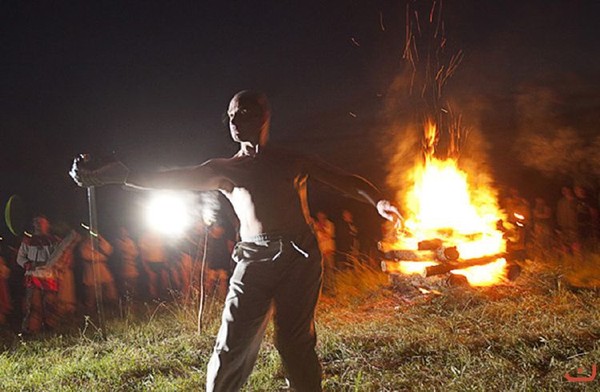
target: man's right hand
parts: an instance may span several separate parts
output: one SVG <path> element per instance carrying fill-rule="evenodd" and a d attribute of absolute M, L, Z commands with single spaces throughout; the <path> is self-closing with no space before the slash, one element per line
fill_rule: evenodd
<path fill-rule="evenodd" d="M 74 159 L 69 175 L 80 187 L 101 186 L 111 184 L 125 184 L 126 181 L 129 174 L 129 169 L 121 161 L 114 161 L 94 169 L 90 169 L 90 159 L 88 154 L 81 154 Z"/>

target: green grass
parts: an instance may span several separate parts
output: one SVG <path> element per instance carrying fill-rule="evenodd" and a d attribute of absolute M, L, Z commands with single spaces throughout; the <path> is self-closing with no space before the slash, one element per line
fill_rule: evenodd
<path fill-rule="evenodd" d="M 489 288 L 449 287 L 443 279 L 432 280 L 400 279 L 393 285 L 387 284 L 387 277 L 363 268 L 359 273 L 345 272 L 339 276 L 336 298 L 324 298 L 319 305 L 317 323 L 319 339 L 318 348 L 324 372 L 324 389 L 334 391 L 499 391 L 510 390 L 523 391 L 600 390 L 600 378 L 590 383 L 569 383 L 564 377 L 565 372 L 575 373 L 578 367 L 590 369 L 593 364 L 600 363 L 600 299 L 594 289 L 581 289 L 570 280 L 578 281 L 564 273 L 565 263 L 551 266 L 528 262 L 522 274 L 515 282 Z M 192 307 L 173 305 L 149 305 L 146 310 L 126 319 L 115 319 L 108 322 L 106 340 L 91 321 L 76 331 L 26 339 L 3 332 L 4 351 L 0 355 L 0 391 L 194 391 L 203 389 L 205 370 L 219 322 L 219 304 L 208 308 L 204 332 L 196 334 L 196 317 Z M 284 387 L 283 371 L 269 329 L 254 372 L 244 391 L 278 391 Z M 590 268 L 597 260 L 593 258 L 585 263 L 586 282 L 594 282 L 600 270 Z M 414 285 L 424 285 L 439 292 L 424 295 L 415 290 Z"/>

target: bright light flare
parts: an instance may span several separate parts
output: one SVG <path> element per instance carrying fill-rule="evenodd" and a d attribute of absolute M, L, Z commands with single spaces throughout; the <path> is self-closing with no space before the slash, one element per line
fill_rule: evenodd
<path fill-rule="evenodd" d="M 186 193 L 167 191 L 161 191 L 152 194 L 145 209 L 146 222 L 150 228 L 163 234 L 171 236 L 178 236 L 183 234 L 190 226 L 192 222 L 192 196 Z"/>

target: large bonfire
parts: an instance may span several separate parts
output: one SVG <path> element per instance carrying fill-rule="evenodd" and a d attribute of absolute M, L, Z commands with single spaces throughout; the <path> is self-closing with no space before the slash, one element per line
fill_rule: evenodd
<path fill-rule="evenodd" d="M 498 222 L 503 220 L 503 214 L 498 205 L 495 192 L 490 186 L 481 186 L 475 189 L 470 186 L 467 173 L 460 168 L 455 158 L 439 159 L 434 156 L 435 149 L 433 143 L 437 129 L 431 121 L 427 123 L 425 133 L 426 144 L 424 159 L 411 170 L 410 177 L 411 184 L 406 193 L 404 209 L 405 219 L 393 242 L 387 245 L 385 250 L 401 250 L 405 252 L 396 253 L 395 263 L 386 263 L 386 269 L 390 272 L 408 274 L 420 274 L 427 275 L 427 268 L 448 262 L 450 273 L 464 275 L 472 286 L 486 286 L 495 284 L 505 280 L 506 261 L 503 256 L 506 250 L 506 242 L 501 231 L 498 227 Z"/>
<path fill-rule="evenodd" d="M 449 46 L 442 17 L 442 1 L 427 2 L 408 2 L 406 13 L 406 42 L 403 57 L 411 70 L 410 95 L 425 103 L 431 118 L 424 124 L 423 147 L 423 158 L 410 171 L 403 206 L 405 217 L 402 228 L 398 230 L 394 239 L 383 246 L 386 258 L 382 264 L 385 270 L 392 273 L 432 275 L 447 273 L 463 275 L 472 286 L 486 286 L 501 282 L 506 274 L 506 243 L 500 223 L 505 218 L 498 205 L 495 191 L 488 185 L 471 186 L 468 173 L 461 168 L 458 162 L 461 133 L 460 117 L 452 119 L 453 114 L 444 98 L 443 88 L 462 60 L 462 50 L 448 56 Z M 441 127 L 448 131 L 450 140 L 447 157 L 443 160 L 435 155 Z"/>

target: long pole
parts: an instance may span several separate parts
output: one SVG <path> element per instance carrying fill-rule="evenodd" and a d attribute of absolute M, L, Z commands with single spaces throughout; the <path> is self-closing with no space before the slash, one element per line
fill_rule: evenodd
<path fill-rule="evenodd" d="M 204 278 L 206 266 L 206 258 L 208 242 L 208 227 L 204 227 L 205 234 L 204 241 L 203 255 L 201 263 L 200 280 L 200 292 L 199 307 L 197 325 L 197 331 L 200 335 L 202 333 L 203 325 L 203 320 L 205 294 L 204 289 L 205 289 L 204 282 Z M 197 265 L 197 256 L 194 264 Z"/>
<path fill-rule="evenodd" d="M 98 283 L 98 276 L 96 254 L 98 247 L 97 215 L 96 204 L 96 195 L 94 186 L 87 187 L 88 208 L 89 218 L 89 229 L 91 252 L 91 258 L 93 277 L 95 298 L 96 300 L 96 307 L 101 335 L 104 339 L 106 337 L 104 313 L 102 295 L 102 291 Z"/>

